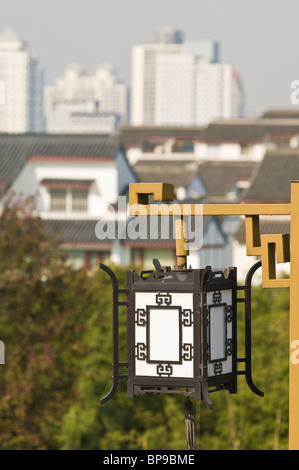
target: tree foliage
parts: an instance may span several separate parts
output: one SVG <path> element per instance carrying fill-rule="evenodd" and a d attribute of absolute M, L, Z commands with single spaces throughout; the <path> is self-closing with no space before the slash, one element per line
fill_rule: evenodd
<path fill-rule="evenodd" d="M 81 346 L 85 320 L 84 315 L 88 314 L 89 300 L 89 288 L 85 273 L 79 272 L 75 273 L 68 269 L 61 255 L 57 249 L 57 243 L 46 231 L 43 221 L 34 215 L 34 200 L 10 197 L 5 203 L 0 218 L 0 294 L 1 298 L 0 327 L 1 340 L 5 343 L 6 364 L 0 367 L 0 446 L 5 449 L 48 449 L 57 448 L 57 436 L 60 431 L 62 416 L 76 395 L 75 381 L 76 377 L 77 363 L 83 352 Z"/>
<path fill-rule="evenodd" d="M 54 238 L 46 231 L 42 220 L 34 215 L 33 201 L 10 198 L 4 205 L 0 218 L 0 292 L 1 296 L 0 321 L 0 339 L 5 342 L 6 364 L 0 366 L 0 449 L 158 449 L 186 449 L 184 421 L 184 397 L 176 395 L 143 395 L 131 400 L 127 398 L 125 381 L 120 382 L 119 390 L 111 402 L 101 406 L 98 401 L 110 389 L 112 369 L 112 299 L 110 278 L 99 270 L 92 274 L 70 268 L 65 262 Z M 288 445 L 288 329 L 289 299 L 287 290 L 266 290 L 257 287 L 253 291 L 253 380 L 266 393 L 264 398 L 254 395 L 247 386 L 243 375 L 238 378 L 238 395 L 230 395 L 226 392 L 211 394 L 215 409 L 207 410 L 202 402 L 195 402 L 197 443 L 198 449 L 286 449 Z M 120 311 L 120 360 L 126 361 L 126 312 L 124 306 Z M 244 313 L 240 307 L 238 314 L 238 357 L 244 357 Z M 113 266 L 122 288 L 126 283 L 126 268 Z"/>

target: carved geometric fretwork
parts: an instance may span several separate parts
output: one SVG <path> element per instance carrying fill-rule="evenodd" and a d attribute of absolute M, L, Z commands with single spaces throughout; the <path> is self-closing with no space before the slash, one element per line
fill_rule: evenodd
<path fill-rule="evenodd" d="M 147 360 L 147 348 L 146 344 L 142 343 L 137 343 L 135 347 L 135 357 L 139 360 Z"/>
<path fill-rule="evenodd" d="M 193 324 L 193 313 L 191 309 L 186 309 L 182 310 L 182 322 L 183 326 L 192 326 Z"/>
<path fill-rule="evenodd" d="M 166 293 L 158 293 L 156 296 L 156 301 L 157 305 L 163 306 L 167 306 L 171 305 L 172 299 L 171 295 Z"/>
<path fill-rule="evenodd" d="M 182 356 L 183 360 L 187 361 L 191 361 L 193 357 L 193 353 L 194 349 L 193 345 L 190 343 L 184 343 L 182 347 Z"/>
<path fill-rule="evenodd" d="M 158 364 L 157 367 L 157 375 L 159 375 L 161 377 L 170 377 L 173 373 L 173 368 L 171 364 Z"/>
<path fill-rule="evenodd" d="M 259 256 L 261 253 L 261 242 L 260 233 L 259 218 L 258 214 L 253 216 L 246 216 L 245 219 L 246 242 L 246 252 L 247 256 Z"/>
<path fill-rule="evenodd" d="M 290 238 L 289 234 L 260 235 L 259 216 L 268 215 L 291 215 L 291 208 L 297 209 L 297 203 L 268 204 L 165 204 L 166 201 L 173 201 L 173 185 L 164 183 L 130 183 L 130 215 L 150 215 L 169 216 L 169 214 L 181 216 L 186 215 L 194 216 L 199 213 L 204 216 L 229 215 L 239 216 L 244 215 L 246 226 L 246 247 L 248 256 L 261 256 L 262 262 L 262 273 L 263 287 L 270 287 L 275 288 L 286 287 L 290 287 L 290 279 L 277 279 L 275 266 L 276 262 L 281 263 L 290 261 Z M 293 193 L 292 199 L 297 202 L 299 195 L 299 189 L 294 182 L 290 189 Z M 155 202 L 161 201 L 164 204 L 149 204 L 149 195 L 153 193 Z M 176 239 L 176 245 L 179 246 L 180 240 Z"/>
<path fill-rule="evenodd" d="M 147 322 L 147 314 L 146 310 L 138 308 L 136 312 L 135 313 L 135 320 L 138 326 L 146 326 Z"/>
<path fill-rule="evenodd" d="M 290 283 L 290 279 L 276 279 L 276 263 L 284 263 L 290 261 L 290 241 L 289 234 L 266 234 L 260 235 L 259 220 L 258 214 L 253 216 L 246 216 L 245 220 L 246 236 L 246 250 L 248 256 L 261 256 L 262 264 L 262 277 L 263 287 L 268 288 L 272 288 L 289 287 Z"/>
<path fill-rule="evenodd" d="M 289 234 L 279 234 L 275 235 L 261 235 L 262 255 L 262 275 L 263 287 L 268 288 L 290 287 L 290 279 L 276 279 L 276 262 L 277 259 L 277 263 L 284 263 L 290 261 L 290 247 Z M 275 252 L 276 254 L 276 259 L 275 261 Z"/>

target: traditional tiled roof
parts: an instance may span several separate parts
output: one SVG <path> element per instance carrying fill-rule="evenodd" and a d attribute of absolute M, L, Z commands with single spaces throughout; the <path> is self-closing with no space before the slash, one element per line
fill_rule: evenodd
<path fill-rule="evenodd" d="M 277 134 L 286 133 L 292 135 L 298 132 L 299 126 L 299 119 L 287 122 L 283 119 L 279 121 L 275 120 L 259 119 L 253 120 L 240 119 L 233 121 L 215 122 L 210 124 L 205 130 L 201 131 L 200 136 L 201 140 L 210 142 L 235 141 L 247 143 L 252 142 L 260 142 L 265 140 L 269 134 Z"/>
<path fill-rule="evenodd" d="M 30 156 L 39 155 L 62 156 L 86 156 L 98 158 L 105 157 L 115 158 L 114 157 L 119 147 L 119 140 L 117 135 L 75 135 L 35 134 L 0 134 L 0 155 L 3 153 L 21 153 Z"/>
<path fill-rule="evenodd" d="M 175 243 L 174 225 L 173 217 L 165 218 L 156 217 L 139 216 L 138 219 L 139 222 L 137 227 L 135 227 L 135 219 L 128 219 L 126 238 L 122 240 L 122 244 L 131 248 L 149 248 L 153 247 L 160 248 L 168 248 L 175 249 L 176 241 Z"/>
<path fill-rule="evenodd" d="M 188 160 L 184 161 L 176 160 L 172 161 L 168 160 L 161 160 L 157 161 L 147 160 L 140 160 L 134 166 L 134 171 L 140 182 L 162 182 L 174 184 L 175 190 L 180 187 L 187 188 L 197 174 L 206 190 L 205 194 L 200 195 L 213 200 L 223 198 L 230 192 L 239 181 L 250 181 L 254 170 L 259 163 L 253 162 L 225 161 L 207 161 L 202 163 L 198 163 Z"/>
<path fill-rule="evenodd" d="M 262 161 L 255 170 L 250 188 L 243 194 L 242 199 L 246 202 L 271 202 L 282 203 L 290 201 L 290 181 L 293 180 L 299 179 L 299 150 L 286 149 L 286 150 L 268 151 Z"/>
<path fill-rule="evenodd" d="M 6 146 L 1 146 L 1 137 L 0 139 L 0 185 L 1 191 L 0 195 L 2 195 L 16 177 L 25 164 L 27 160 L 27 155 L 20 150 L 22 149 L 18 149 L 14 152 L 11 152 L 11 149 Z"/>
<path fill-rule="evenodd" d="M 189 184 L 196 173 L 198 166 L 199 165 L 192 160 L 186 161 L 173 160 L 175 161 L 165 160 L 139 160 L 133 167 L 134 172 L 140 182 L 159 182 L 163 180 L 164 183 L 172 183 L 176 189 L 181 186 L 185 187 Z"/>
<path fill-rule="evenodd" d="M 165 142 L 169 139 L 174 137 L 179 138 L 186 140 L 197 140 L 200 127 L 176 126 L 142 126 L 124 125 L 120 127 L 120 137 L 122 145 L 125 147 L 138 146 L 136 147 L 142 146 L 143 142 L 149 141 L 158 143 Z"/>
<path fill-rule="evenodd" d="M 298 109 L 268 109 L 261 115 L 262 119 L 299 119 L 299 113 Z"/>
<path fill-rule="evenodd" d="M 64 245 L 76 247 L 75 246 L 93 247 L 100 250 L 103 247 L 110 247 L 114 244 L 114 239 L 101 240 L 97 238 L 95 230 L 98 220 L 86 220 L 56 219 L 55 220 L 47 219 L 43 221 L 48 232 L 57 235 L 58 241 Z"/>
<path fill-rule="evenodd" d="M 207 191 L 207 195 L 211 198 L 217 198 L 226 197 L 227 195 L 239 181 L 249 181 L 250 183 L 254 171 L 258 164 L 255 162 L 223 161 L 214 161 L 212 162 L 205 162 L 199 165 L 197 172 Z"/>
<path fill-rule="evenodd" d="M 52 179 L 46 178 L 42 180 L 40 184 L 49 188 L 56 189 L 64 188 L 81 189 L 86 189 L 90 187 L 94 181 L 95 180 L 85 180 L 77 179 L 79 180 L 69 179 Z"/>
<path fill-rule="evenodd" d="M 134 220 L 128 221 L 126 238 L 122 240 L 122 244 L 131 248 L 149 248 L 153 247 L 158 248 L 170 248 L 174 249 L 176 245 L 175 222 L 173 216 L 167 217 L 155 217 L 139 216 L 139 224 L 136 229 L 136 234 L 138 235 L 135 240 L 133 237 L 135 229 L 135 225 L 130 228 L 130 222 L 134 224 Z M 199 217 L 196 221 L 194 217 L 186 217 L 185 220 L 190 238 L 190 242 L 194 242 L 194 234 L 200 238 L 201 236 L 200 230 L 204 236 L 204 234 L 210 222 L 214 220 L 223 239 L 225 241 L 226 237 L 221 228 L 218 217 L 210 216 Z M 208 239 L 206 245 L 210 244 Z"/>
<path fill-rule="evenodd" d="M 43 134 L 0 134 L 0 184 L 5 188 L 11 184 L 14 179 L 23 167 L 28 158 L 55 158 L 59 160 L 63 158 L 98 159 L 113 159 L 115 156 L 120 146 L 118 135 L 101 136 L 95 135 L 65 135 Z"/>
<path fill-rule="evenodd" d="M 150 141 L 158 143 L 162 143 L 172 138 L 194 141 L 215 142 L 215 143 L 225 141 L 235 142 L 235 141 L 247 143 L 264 141 L 269 135 L 284 134 L 291 136 L 298 133 L 299 127 L 299 117 L 295 113 L 291 118 L 289 115 L 287 120 L 284 115 L 273 119 L 272 117 L 252 119 L 243 119 L 215 121 L 204 127 L 194 126 L 190 127 L 164 126 L 135 126 L 127 125 L 120 127 L 120 135 L 122 144 L 125 148 L 134 147 L 143 147 L 145 142 Z"/>

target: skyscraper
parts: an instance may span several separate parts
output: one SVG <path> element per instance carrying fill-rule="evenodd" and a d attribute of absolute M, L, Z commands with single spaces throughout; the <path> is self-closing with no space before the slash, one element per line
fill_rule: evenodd
<path fill-rule="evenodd" d="M 195 76 L 194 72 L 195 66 L 195 58 L 192 54 L 183 53 L 179 54 L 162 54 L 157 58 L 156 67 L 156 81 L 155 108 L 154 123 L 158 125 L 189 125 L 195 122 L 195 98 L 194 94 L 195 88 Z"/>
<path fill-rule="evenodd" d="M 105 133 L 114 131 L 120 122 L 127 122 L 128 118 L 128 91 L 126 85 L 118 81 L 115 68 L 109 63 L 104 62 L 95 68 L 94 73 L 90 75 L 85 73 L 80 65 L 73 63 L 66 67 L 63 76 L 56 78 L 53 85 L 45 86 L 44 101 L 44 109 L 47 132 L 60 133 Z"/>
<path fill-rule="evenodd" d="M 165 54 L 169 56 L 172 54 L 182 54 L 184 50 L 184 44 L 156 43 L 158 44 L 135 45 L 132 50 L 131 73 L 131 124 L 137 125 L 152 124 L 155 122 L 156 90 L 156 77 L 157 59 L 160 55 Z"/>
<path fill-rule="evenodd" d="M 242 92 L 240 86 L 240 80 L 237 73 L 230 64 L 213 63 L 197 60 L 193 54 L 185 54 L 162 55 L 157 59 L 155 109 L 155 117 L 154 124 L 161 125 L 205 125 L 216 119 L 228 119 L 241 116 Z"/>
<path fill-rule="evenodd" d="M 4 103 L 0 107 L 0 132 L 14 133 L 33 132 L 39 132 L 43 130 L 42 100 L 43 86 L 43 72 L 39 63 L 38 57 L 29 51 L 25 42 L 23 42 L 13 29 L 7 27 L 0 35 L 0 80 L 4 89 Z"/>
<path fill-rule="evenodd" d="M 175 30 L 168 30 L 164 29 L 157 37 L 159 42 L 155 44 L 147 44 L 134 46 L 132 50 L 131 113 L 131 124 L 136 125 L 204 125 L 214 119 L 224 119 L 240 116 L 242 93 L 240 82 L 236 72 L 230 64 L 220 64 L 219 59 L 219 43 L 209 40 L 196 40 L 183 42 L 179 40 Z"/>
<path fill-rule="evenodd" d="M 156 32 L 156 43 L 169 44 L 179 44 L 183 43 L 183 36 L 184 36 L 182 31 L 169 27 L 161 27 L 163 28 L 159 28 Z"/>
<path fill-rule="evenodd" d="M 220 119 L 229 119 L 243 116 L 242 113 L 243 98 L 241 81 L 237 72 L 231 65 L 226 63 L 214 64 L 198 62 L 195 67 L 195 89 L 194 98 L 195 116 L 194 120 L 195 124 L 202 125 L 208 124 L 210 121 Z"/>

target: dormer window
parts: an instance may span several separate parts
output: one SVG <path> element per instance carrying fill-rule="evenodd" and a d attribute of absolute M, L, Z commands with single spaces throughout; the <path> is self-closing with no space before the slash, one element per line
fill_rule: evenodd
<path fill-rule="evenodd" d="M 53 212 L 66 212 L 66 195 L 67 191 L 66 190 L 54 189 L 50 189 L 50 211 Z"/>
<path fill-rule="evenodd" d="M 86 213 L 88 210 L 88 198 L 89 190 L 94 180 L 73 180 L 45 179 L 40 183 L 45 186 L 46 186 L 49 192 L 50 200 L 50 212 L 71 213 Z"/>
<path fill-rule="evenodd" d="M 86 190 L 73 190 L 71 191 L 72 203 L 72 212 L 87 212 L 88 204 L 88 191 Z"/>

